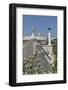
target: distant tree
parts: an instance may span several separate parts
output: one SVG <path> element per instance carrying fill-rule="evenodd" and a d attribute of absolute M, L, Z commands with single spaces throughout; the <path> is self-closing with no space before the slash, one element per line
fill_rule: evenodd
<path fill-rule="evenodd" d="M 53 65 L 55 66 L 52 66 L 52 69 L 53 73 L 57 73 L 57 40 L 53 40 L 53 50 L 54 58 Z"/>
<path fill-rule="evenodd" d="M 54 66 L 52 66 L 52 71 L 53 73 L 57 73 L 57 60 L 55 56 L 54 63 L 53 61 Z"/>

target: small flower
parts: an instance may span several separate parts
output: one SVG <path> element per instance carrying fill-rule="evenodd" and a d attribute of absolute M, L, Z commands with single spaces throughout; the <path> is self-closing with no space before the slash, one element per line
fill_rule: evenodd
<path fill-rule="evenodd" d="M 24 58 L 24 60 L 27 60 L 27 58 Z"/>

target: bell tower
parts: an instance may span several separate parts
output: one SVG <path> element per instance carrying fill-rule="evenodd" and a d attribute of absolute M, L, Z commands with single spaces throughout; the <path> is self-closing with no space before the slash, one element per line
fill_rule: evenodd
<path fill-rule="evenodd" d="M 34 40 L 35 36 L 35 27 L 32 27 L 32 34 L 31 38 L 33 38 Z"/>

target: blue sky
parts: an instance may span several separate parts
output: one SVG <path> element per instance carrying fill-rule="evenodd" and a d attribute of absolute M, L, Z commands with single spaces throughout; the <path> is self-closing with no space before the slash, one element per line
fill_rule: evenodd
<path fill-rule="evenodd" d="M 49 26 L 51 29 L 52 37 L 57 38 L 57 16 L 40 16 L 28 15 L 24 15 L 23 18 L 23 22 L 24 22 L 23 26 L 24 34 L 27 35 L 31 35 L 32 33 L 32 27 L 36 27 L 35 28 L 37 32 L 41 32 L 43 34 L 47 37 L 48 31 Z"/>

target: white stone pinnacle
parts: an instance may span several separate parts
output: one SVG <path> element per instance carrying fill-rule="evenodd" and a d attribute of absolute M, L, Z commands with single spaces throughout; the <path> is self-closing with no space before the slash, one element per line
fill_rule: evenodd
<path fill-rule="evenodd" d="M 48 35 L 48 45 L 51 45 L 51 32 L 49 30 Z"/>

